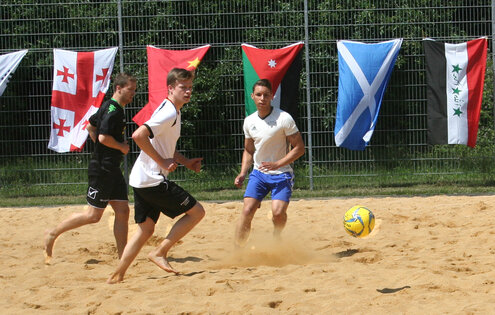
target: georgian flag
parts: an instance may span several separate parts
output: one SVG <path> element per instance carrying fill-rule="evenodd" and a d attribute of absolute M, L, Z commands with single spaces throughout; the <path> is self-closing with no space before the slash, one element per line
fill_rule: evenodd
<path fill-rule="evenodd" d="M 86 128 L 90 116 L 95 113 L 100 106 L 109 86 L 115 58 L 117 47 L 90 52 L 77 52 L 59 49 L 54 49 L 54 62 L 53 85 L 51 104 L 51 133 L 48 148 L 57 152 L 82 151 L 88 135 Z"/>
<path fill-rule="evenodd" d="M 193 72 L 198 66 L 211 45 L 206 45 L 197 48 L 186 50 L 169 50 L 157 48 L 153 46 L 147 46 L 148 66 L 148 76 L 149 102 L 133 117 L 133 121 L 140 126 L 148 120 L 156 109 L 168 95 L 167 76 L 170 70 L 174 68 L 182 68 Z"/>
<path fill-rule="evenodd" d="M 337 146 L 355 150 L 364 150 L 371 138 L 375 128 L 382 100 L 402 43 L 402 38 L 373 44 L 342 40 L 337 42 L 339 69 L 339 78 L 337 110 L 335 128 L 335 141 Z"/>
<path fill-rule="evenodd" d="M 0 56 L 0 96 L 2 95 L 8 83 L 11 76 L 14 72 L 21 61 L 28 51 L 29 50 L 21 50 L 16 52 L 5 54 Z"/>
<path fill-rule="evenodd" d="M 482 38 L 458 44 L 441 43 L 430 39 L 424 39 L 427 81 L 427 121 L 428 129 L 427 136 L 429 144 L 463 144 L 472 147 L 476 145 L 482 98 L 487 55 L 487 38 Z"/>
<path fill-rule="evenodd" d="M 245 115 L 249 115 L 257 110 L 256 106 L 251 96 L 254 83 L 260 79 L 267 79 L 270 81 L 274 95 L 272 106 L 278 107 L 287 112 L 297 121 L 298 114 L 300 73 L 302 68 L 301 55 L 303 46 L 303 42 L 298 42 L 291 45 L 278 49 L 262 49 L 246 44 L 242 44 L 242 52 L 244 76 L 245 100 Z"/>

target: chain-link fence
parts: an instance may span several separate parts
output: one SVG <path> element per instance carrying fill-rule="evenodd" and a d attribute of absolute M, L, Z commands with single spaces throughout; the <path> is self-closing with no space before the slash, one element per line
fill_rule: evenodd
<path fill-rule="evenodd" d="M 137 75 L 139 82 L 138 93 L 132 103 L 126 107 L 128 137 L 137 128 L 131 119 L 147 101 L 147 69 L 146 44 L 168 49 L 188 49 L 207 44 L 213 45 L 198 69 L 192 103 L 184 107 L 182 137 L 179 147 L 187 157 L 204 156 L 204 169 L 200 175 L 192 175 L 181 168 L 173 175 L 176 180 L 190 179 L 203 189 L 230 188 L 240 164 L 243 147 L 242 123 L 244 118 L 244 99 L 241 44 L 248 43 L 261 48 L 279 48 L 298 41 L 305 43 L 301 83 L 299 128 L 303 134 L 308 153 L 295 164 L 298 188 L 323 189 L 344 178 L 347 183 L 354 178 L 373 177 L 380 175 L 411 178 L 434 174 L 486 174 L 486 162 L 492 163 L 493 123 L 492 104 L 493 84 L 490 53 L 477 149 L 441 146 L 432 147 L 426 144 L 426 90 L 422 38 L 429 37 L 448 42 L 457 43 L 488 35 L 490 52 L 492 45 L 492 4 L 490 0 L 445 1 L 441 0 L 354 1 L 269 1 L 265 0 L 173 1 L 105 1 L 95 0 L 65 1 L 5 0 L 0 3 L 0 54 L 22 49 L 29 49 L 0 100 L 0 186 L 5 187 L 30 184 L 51 185 L 86 184 L 87 162 L 93 146 L 89 141 L 82 153 L 58 154 L 47 149 L 50 132 L 50 110 L 53 69 L 53 48 L 86 51 L 119 46 L 114 73 L 122 70 Z M 383 41 L 403 37 L 403 44 L 381 108 L 377 126 L 369 147 L 362 151 L 352 151 L 335 146 L 333 133 L 337 100 L 338 70 L 336 41 L 342 39 L 370 42 Z M 127 157 L 124 167 L 129 171 L 139 149 L 132 144 L 132 151 Z"/>

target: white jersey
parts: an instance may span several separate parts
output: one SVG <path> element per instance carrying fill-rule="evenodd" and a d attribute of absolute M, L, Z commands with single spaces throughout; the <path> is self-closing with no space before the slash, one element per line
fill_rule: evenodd
<path fill-rule="evenodd" d="M 153 135 L 150 140 L 153 147 L 163 159 L 173 158 L 176 148 L 176 143 L 180 136 L 181 123 L 180 114 L 176 109 L 174 105 L 170 100 L 166 99 L 162 103 L 155 111 L 149 120 L 145 123 L 150 129 Z M 164 179 L 168 175 L 168 171 L 161 169 L 159 165 L 149 156 L 145 152 L 141 151 L 133 166 L 130 176 L 129 183 L 132 187 L 142 188 L 158 186 Z"/>
<path fill-rule="evenodd" d="M 257 111 L 245 118 L 243 129 L 246 138 L 254 140 L 255 151 L 253 156 L 254 162 L 254 169 L 258 170 L 262 162 L 274 162 L 279 160 L 285 156 L 288 152 L 289 146 L 286 137 L 294 134 L 299 131 L 292 116 L 284 111 L 277 108 L 273 108 L 271 113 L 263 119 L 260 118 Z M 285 172 L 293 172 L 289 164 L 276 170 L 269 171 L 263 173 L 272 174 L 279 174 Z"/>

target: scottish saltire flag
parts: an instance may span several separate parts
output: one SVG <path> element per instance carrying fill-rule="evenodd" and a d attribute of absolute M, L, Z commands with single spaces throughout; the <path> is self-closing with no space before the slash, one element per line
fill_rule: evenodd
<path fill-rule="evenodd" d="M 339 78 L 337 110 L 335 128 L 335 141 L 337 146 L 355 150 L 364 150 L 371 138 L 375 128 L 382 100 L 402 43 L 402 39 L 396 39 L 388 41 L 370 44 L 358 42 L 343 40 L 337 42 L 339 69 Z"/>
<path fill-rule="evenodd" d="M 2 95 L 6 88 L 10 78 L 13 73 L 16 69 L 19 64 L 28 51 L 29 50 L 21 50 L 16 52 L 5 54 L 0 56 L 0 96 Z"/>
<path fill-rule="evenodd" d="M 168 95 L 167 76 L 169 71 L 174 68 L 182 68 L 193 72 L 199 65 L 201 61 L 211 46 L 212 45 L 205 45 L 203 46 L 187 50 L 170 50 L 158 48 L 151 46 L 147 46 L 148 68 L 148 95 L 149 99 L 147 104 L 133 117 L 133 121 L 140 126 L 148 120 L 156 109 Z"/>
<path fill-rule="evenodd" d="M 279 49 L 261 49 L 251 45 L 246 44 L 242 44 L 242 53 L 244 77 L 245 99 L 245 115 L 249 115 L 257 110 L 256 106 L 251 96 L 254 83 L 260 79 L 267 79 L 270 81 L 274 95 L 272 106 L 278 107 L 287 112 L 296 120 L 298 115 L 300 74 L 302 67 L 301 55 L 304 44 L 302 42 L 298 42 Z"/>
<path fill-rule="evenodd" d="M 427 137 L 429 144 L 462 144 L 472 147 L 476 145 L 483 90 L 487 55 L 487 38 L 481 38 L 458 44 L 441 43 L 430 39 L 423 40 L 425 51 L 427 82 L 427 124 L 428 128 Z"/>
<path fill-rule="evenodd" d="M 82 151 L 88 135 L 86 128 L 89 118 L 100 106 L 109 86 L 115 58 L 117 47 L 89 52 L 78 52 L 59 49 L 54 49 L 54 61 L 53 84 L 51 103 L 51 133 L 48 148 L 58 152 Z"/>

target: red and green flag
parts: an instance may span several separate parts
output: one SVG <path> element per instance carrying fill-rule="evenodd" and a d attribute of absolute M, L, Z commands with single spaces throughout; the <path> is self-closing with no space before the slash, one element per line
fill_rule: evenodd
<path fill-rule="evenodd" d="M 245 103 L 245 111 L 246 117 L 257 110 L 253 100 L 251 98 L 252 88 L 255 82 L 260 79 L 267 79 L 271 82 L 274 95 L 272 106 L 279 107 L 290 114 L 295 120 L 298 115 L 299 89 L 300 75 L 302 67 L 301 53 L 302 55 L 303 42 L 299 42 L 279 49 L 262 49 L 246 44 L 242 44 L 243 69 L 244 73 Z"/>
<path fill-rule="evenodd" d="M 487 38 L 480 38 L 462 43 L 454 44 L 439 42 L 429 39 L 424 40 L 426 66 L 427 98 L 427 121 L 428 129 L 427 138 L 429 144 L 462 144 L 472 147 L 476 145 L 486 66 L 487 52 Z"/>
<path fill-rule="evenodd" d="M 139 126 L 148 121 L 156 109 L 168 95 L 167 80 L 168 72 L 174 68 L 182 68 L 193 72 L 198 66 L 211 45 L 206 45 L 197 48 L 186 50 L 170 50 L 158 48 L 151 46 L 147 46 L 148 68 L 148 81 L 149 99 L 147 104 L 133 117 L 133 121 L 137 123 Z"/>

